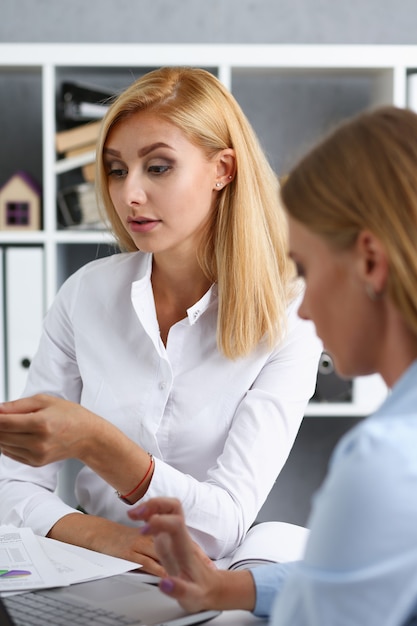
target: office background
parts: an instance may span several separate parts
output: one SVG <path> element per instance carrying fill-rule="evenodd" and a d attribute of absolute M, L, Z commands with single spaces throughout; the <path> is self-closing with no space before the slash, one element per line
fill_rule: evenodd
<path fill-rule="evenodd" d="M 417 44 L 417 2 L 413 0 L 281 0 L 117 0 L 1 0 L 0 41 L 4 43 L 269 43 L 296 44 Z M 304 422 L 288 462 L 260 515 L 260 519 L 277 519 L 304 524 L 309 512 L 311 495 L 320 483 L 325 473 L 329 455 L 340 436 L 358 420 L 350 417 L 307 417 Z M 310 126 L 321 127 L 317 116 L 326 109 L 326 88 L 317 87 L 313 103 L 309 100 L 302 104 L 297 118 L 306 122 L 292 126 L 286 123 L 285 104 L 271 100 L 271 107 L 277 117 L 276 107 L 282 107 L 277 118 L 282 120 L 282 126 L 273 136 L 273 140 L 281 142 L 285 148 L 291 137 L 298 137 L 298 145 L 302 145 L 303 135 L 310 141 L 316 137 L 309 136 Z M 14 101 L 16 124 L 20 119 L 22 132 L 34 134 L 34 146 L 40 140 L 39 129 L 35 128 L 30 119 L 23 119 L 19 111 L 19 96 Z M 267 120 L 254 120 L 255 127 L 267 150 L 269 137 Z M 357 98 L 367 98 L 357 83 L 352 90 L 353 108 L 357 105 Z M 349 112 L 349 95 L 342 93 L 339 106 Z M 0 152 L 0 168 L 7 168 L 8 155 Z M 28 166 L 36 174 L 38 165 L 34 162 Z M 285 167 L 286 161 L 274 164 L 279 170 Z M 17 86 L 16 95 L 23 97 Z"/>
<path fill-rule="evenodd" d="M 117 0 L 1 0 L 0 42 L 34 42 L 119 43 L 123 42 L 158 43 L 248 43 L 357 44 L 416 44 L 416 29 L 417 7 L 415 0 L 305 0 Z"/>

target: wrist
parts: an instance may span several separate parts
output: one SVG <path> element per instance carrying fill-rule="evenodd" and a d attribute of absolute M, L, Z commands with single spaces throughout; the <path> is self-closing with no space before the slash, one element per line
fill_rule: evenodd
<path fill-rule="evenodd" d="M 98 455 L 101 456 L 106 445 L 106 435 L 107 425 L 112 426 L 111 424 L 99 416 L 80 406 L 79 410 L 83 410 L 85 414 L 80 421 L 82 434 L 79 438 L 77 443 L 76 454 L 73 456 L 86 465 L 93 468 L 97 461 Z"/>
<path fill-rule="evenodd" d="M 155 464 L 154 463 L 153 455 L 148 452 L 149 458 L 149 463 L 148 467 L 146 471 L 139 481 L 128 493 L 123 495 L 119 490 L 115 492 L 118 498 L 128 505 L 133 505 L 145 494 L 147 490 L 153 474 Z"/>
<path fill-rule="evenodd" d="M 256 595 L 254 579 L 248 570 L 233 571 L 227 570 L 217 570 L 215 580 L 214 578 L 212 588 L 209 594 L 209 607 L 219 610 L 227 610 L 238 609 L 242 610 L 253 611 L 255 606 Z"/>

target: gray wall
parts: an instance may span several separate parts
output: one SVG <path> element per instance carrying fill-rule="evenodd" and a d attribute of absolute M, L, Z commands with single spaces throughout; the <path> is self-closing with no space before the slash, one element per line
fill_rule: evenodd
<path fill-rule="evenodd" d="M 318 43 L 411 44 L 416 43 L 417 0 L 150 0 L 0 0 L 0 42 L 124 42 L 197 43 Z"/>
<path fill-rule="evenodd" d="M 356 44 L 417 44 L 417 0 L 265 0 L 88 0 L 0 0 L 0 42 L 35 43 L 51 42 L 98 43 L 249 43 Z M 368 87 L 362 84 L 313 84 L 314 98 L 304 96 L 299 91 L 297 111 L 285 95 L 297 88 L 306 89 L 305 80 L 303 87 L 285 83 L 269 87 L 273 109 L 265 115 L 257 116 L 257 89 L 245 89 L 244 85 L 234 84 L 234 92 L 246 110 L 277 170 L 285 169 L 290 154 L 301 149 L 306 142 L 310 142 L 322 131 L 338 95 L 336 119 L 367 105 Z M 274 518 L 301 524 L 306 522 L 310 507 L 310 498 L 325 474 L 328 457 L 340 436 L 357 421 L 352 418 L 311 418 L 305 419 L 288 462 L 260 515 L 261 520 Z M 29 101 L 25 89 L 30 91 L 32 115 L 39 120 L 40 96 L 39 88 L 30 73 L 21 80 L 11 80 L 0 88 L 0 118 L 4 118 L 1 113 L 16 108 L 17 103 Z M 41 137 L 40 128 L 25 112 L 20 113 L 17 107 L 15 115 L 22 133 L 33 148 L 33 155 L 39 155 Z M 14 162 L 19 151 L 19 142 L 11 137 L 6 151 L 0 152 L 0 168 L 7 180 L 9 166 L 16 170 Z M 28 170 L 41 167 L 28 156 Z M 284 150 L 277 154 L 275 145 L 284 145 Z M 292 115 L 291 121 L 286 113 L 289 109 Z"/>

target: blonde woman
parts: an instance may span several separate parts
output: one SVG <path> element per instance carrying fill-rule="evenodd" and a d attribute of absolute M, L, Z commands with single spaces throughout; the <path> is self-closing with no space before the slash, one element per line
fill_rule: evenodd
<path fill-rule="evenodd" d="M 314 323 L 339 372 L 346 377 L 379 373 L 392 391 L 380 408 L 345 435 L 335 449 L 323 485 L 314 497 L 304 560 L 298 563 L 276 564 L 242 572 L 216 571 L 206 566 L 191 551 L 178 500 L 156 499 L 131 510 L 131 518 L 149 521 L 142 531 L 156 536 L 157 551 L 171 576 L 163 580 L 160 587 L 188 608 L 247 609 L 269 618 L 272 626 L 403 626 L 417 623 L 417 258 L 417 114 L 407 110 L 389 107 L 363 114 L 340 127 L 296 166 L 283 187 L 282 196 L 289 215 L 289 253 L 305 283 L 305 292 L 298 314 Z"/>
<path fill-rule="evenodd" d="M 151 538 L 142 536 L 127 515 L 128 505 L 160 495 L 171 495 L 181 500 L 193 539 L 212 560 L 230 554 L 242 541 L 288 457 L 308 401 L 314 391 L 320 345 L 311 323 L 297 318 L 297 289 L 292 266 L 286 256 L 286 223 L 278 198 L 278 183 L 246 118 L 230 93 L 207 70 L 163 67 L 140 78 L 115 100 L 104 119 L 97 149 L 98 191 L 122 253 L 87 264 L 66 281 L 48 315 L 38 354 L 33 361 L 23 399 L 4 404 L 0 418 L 0 486 L 1 522 L 33 527 L 37 533 L 143 563 L 148 572 L 162 574 Z M 84 514 L 75 511 L 53 494 L 61 462 L 72 456 L 84 463 L 74 490 Z"/>

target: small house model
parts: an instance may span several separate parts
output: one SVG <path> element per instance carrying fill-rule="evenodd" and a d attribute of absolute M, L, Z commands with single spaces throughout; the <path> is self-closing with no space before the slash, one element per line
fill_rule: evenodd
<path fill-rule="evenodd" d="M 27 230 L 39 230 L 41 227 L 41 191 L 40 187 L 34 179 L 27 173 L 22 171 L 17 171 L 0 189 L 0 230 L 12 230 L 16 231 Z"/>

